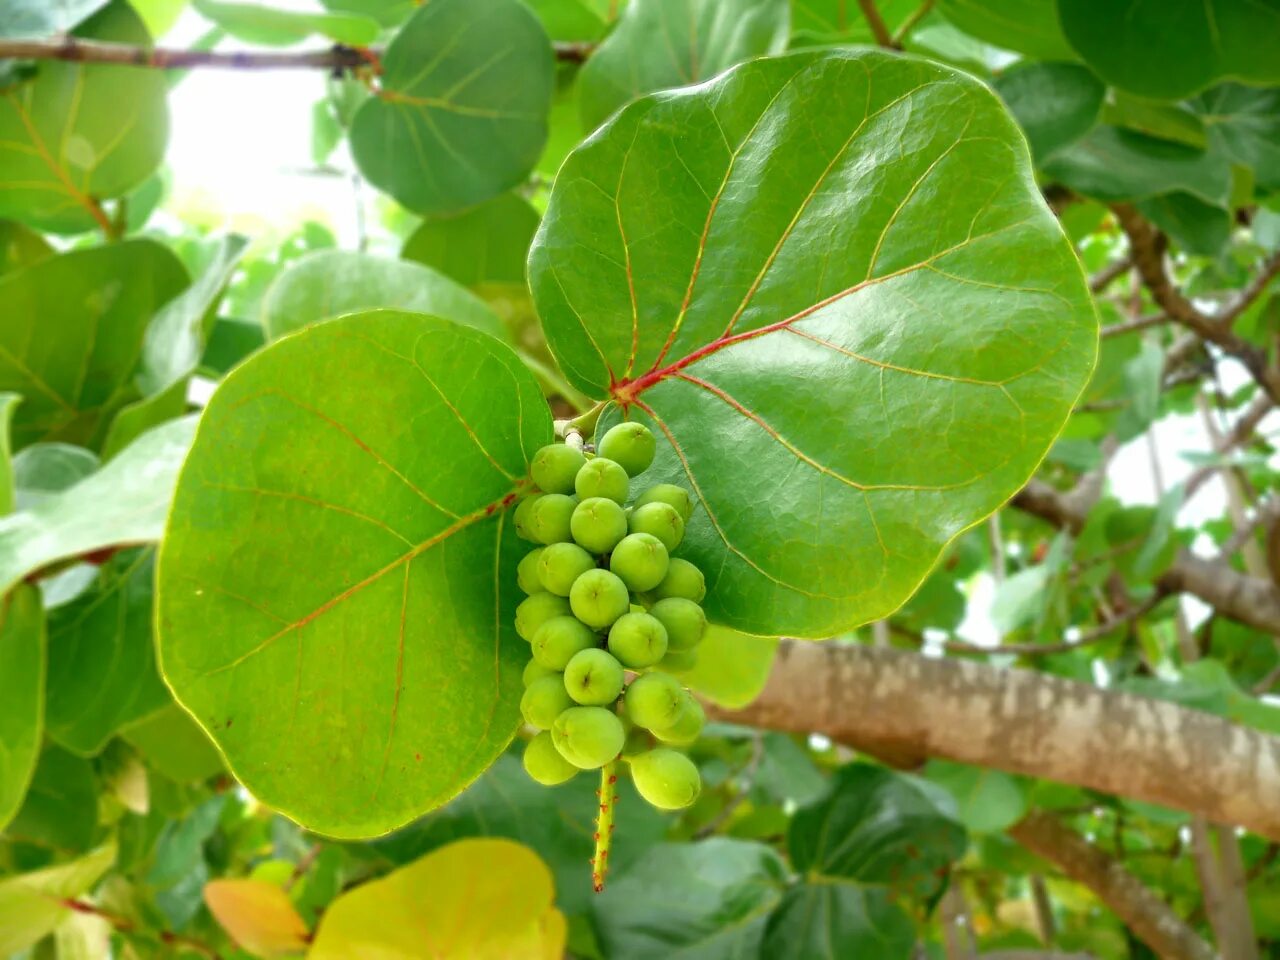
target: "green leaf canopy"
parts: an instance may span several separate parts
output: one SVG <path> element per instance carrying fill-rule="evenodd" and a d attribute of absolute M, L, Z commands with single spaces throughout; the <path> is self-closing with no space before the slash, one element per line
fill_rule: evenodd
<path fill-rule="evenodd" d="M 950 539 L 989 514 L 1025 483 L 1061 427 L 1094 366 L 1097 323 L 1079 264 L 1034 184 L 1024 139 L 991 90 L 960 72 L 912 58 L 856 50 L 809 52 L 743 64 L 702 87 L 652 96 L 630 105 L 565 161 L 530 256 L 531 285 L 549 344 L 571 382 L 592 397 L 612 399 L 667 440 L 654 477 L 686 484 L 701 504 L 687 531 L 685 553 L 707 573 L 709 614 L 736 629 L 763 635 L 825 636 L 889 614 L 913 593 Z M 813 103 L 824 103 L 824 123 L 814 123 Z"/>
<path fill-rule="evenodd" d="M 208 405 L 178 486 L 159 560 L 157 614 L 161 669 L 175 694 L 218 744 L 238 779 L 257 796 L 315 831 L 347 837 L 381 834 L 450 798 L 494 761 L 517 726 L 520 674 L 528 654 L 514 633 L 516 543 L 507 508 L 526 485 L 527 459 L 551 437 L 551 419 L 536 382 L 510 350 L 490 337 L 442 320 L 389 311 L 352 315 L 308 328 L 263 350 L 229 375 Z"/>

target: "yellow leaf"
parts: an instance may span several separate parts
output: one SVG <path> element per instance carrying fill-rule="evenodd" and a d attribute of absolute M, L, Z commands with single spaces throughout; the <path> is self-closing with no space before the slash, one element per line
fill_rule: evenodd
<path fill-rule="evenodd" d="M 255 956 L 274 957 L 300 952 L 306 948 L 308 933 L 305 922 L 297 912 L 287 894 L 280 886 L 257 879 L 232 879 L 208 882 L 204 889 L 204 899 L 214 917 L 239 946 Z"/>
<path fill-rule="evenodd" d="M 551 960 L 563 955 L 566 926 L 563 915 L 553 906 L 554 889 L 551 874 L 537 855 L 522 845 L 503 839 L 473 838 L 452 843 L 384 877 L 361 886 L 339 897 L 325 912 L 307 960 L 541 960 Z"/>

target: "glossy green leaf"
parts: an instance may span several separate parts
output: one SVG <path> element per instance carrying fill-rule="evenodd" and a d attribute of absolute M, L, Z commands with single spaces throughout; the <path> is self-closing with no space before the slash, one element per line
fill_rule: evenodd
<path fill-rule="evenodd" d="M 1055 151 L 1083 137 L 1097 122 L 1106 88 L 1086 67 L 1070 63 L 1026 63 L 1017 65 L 1002 73 L 993 86 L 1007 105 L 1027 137 L 1035 159 L 1040 163 Z"/>
<path fill-rule="evenodd" d="M 1280 8 L 1269 2 L 1242 2 L 1238 0 L 1205 0 L 1198 2 L 1153 3 L 1148 0 L 1058 0 L 1058 12 L 1065 38 L 1096 73 L 1116 87 L 1156 99 L 1181 99 L 1221 79 L 1238 79 L 1258 84 L 1280 81 L 1280 59 L 1276 55 L 1276 37 L 1280 35 Z"/>
<path fill-rule="evenodd" d="M 1053 155 L 1041 167 L 1046 174 L 1079 192 L 1106 201 L 1139 199 L 1177 191 L 1189 193 L 1212 205 L 1225 206 L 1230 190 L 1230 172 L 1228 166 L 1213 152 L 1109 126 L 1099 126 L 1082 139 Z"/>
<path fill-rule="evenodd" d="M 863 14 L 856 4 L 843 0 L 791 0 L 792 47 L 822 44 L 839 43 L 874 45 L 876 40 Z M 896 35 L 904 24 L 920 7 L 918 0 L 877 0 L 876 7 L 891 34 Z"/>
<path fill-rule="evenodd" d="M 91 763 L 56 746 L 49 746 L 41 753 L 21 807 L 5 830 L 11 838 L 52 848 L 57 851 L 83 852 L 89 848 L 97 835 L 98 786 Z"/>
<path fill-rule="evenodd" d="M 13 467 L 16 490 L 15 510 L 28 510 L 48 497 L 77 483 L 98 468 L 99 460 L 92 451 L 73 445 L 58 443 L 39 443 L 26 447 L 13 458 Z"/>
<path fill-rule="evenodd" d="M 915 955 L 916 929 L 910 918 L 892 902 L 887 891 L 848 883 L 802 882 L 786 892 L 770 919 L 760 956 L 775 960 L 811 960 L 815 958 L 873 957 L 877 960 L 909 960 Z"/>
<path fill-rule="evenodd" d="M 972 36 L 1001 48 L 1025 54 L 1030 57 L 1045 60 L 1075 59 L 1075 54 L 1063 34 L 1058 22 L 1055 0 L 939 0 L 938 9 L 950 22 Z"/>
<path fill-rule="evenodd" d="M 718 960 L 728 957 L 763 957 L 760 948 L 768 916 L 781 899 L 786 870 L 776 852 L 761 844 L 725 838 L 713 838 L 696 843 L 662 844 L 652 847 L 642 860 L 621 876 L 613 879 L 595 902 L 595 921 L 604 956 L 643 960 Z"/>
<path fill-rule="evenodd" d="M 554 889 L 550 873 L 536 854 L 521 845 L 502 839 L 468 839 L 446 846 L 412 864 L 340 895 L 325 911 L 308 956 L 309 960 L 345 960 L 357 956 L 377 957 L 381 960 L 415 960 L 426 956 L 440 960 L 504 960 L 517 957 L 532 960 L 553 960 L 564 954 L 565 921 L 554 905 Z"/>
<path fill-rule="evenodd" d="M 1021 819 L 1026 813 L 1029 805 L 1027 791 L 1018 779 L 1004 772 L 939 760 L 931 760 L 923 772 L 925 778 L 946 790 L 954 797 L 960 819 L 967 829 L 976 833 L 995 833 L 1005 830 Z"/>
<path fill-rule="evenodd" d="M 913 593 L 948 541 L 1005 501 L 1037 466 L 1089 376 L 1096 349 L 1096 322 L 1078 262 L 1031 178 L 1025 141 L 993 94 L 974 79 L 925 61 L 852 49 L 752 61 L 699 88 L 646 98 L 629 107 L 571 156 L 560 173 L 530 259 L 531 284 L 549 343 L 569 381 L 590 396 L 623 402 L 667 441 L 651 474 L 692 488 L 699 503 L 682 548 L 708 575 L 707 609 L 715 621 L 758 635 L 824 637 L 890 613 Z M 831 123 L 812 123 L 812 104 L 821 102 Z"/>
<path fill-rule="evenodd" d="M 853 763 L 836 771 L 828 797 L 795 813 L 787 839 L 792 865 L 799 872 L 869 885 L 885 885 L 898 894 L 927 895 L 938 888 L 940 870 L 964 854 L 967 842 L 965 832 L 956 819 L 951 798 L 927 782 L 863 763 Z"/>
<path fill-rule="evenodd" d="M 4 830 L 21 806 L 35 767 L 41 744 L 44 712 L 46 659 L 46 628 L 39 590 L 32 585 L 19 585 L 0 601 L 0 833 Z"/>
<path fill-rule="evenodd" d="M 221 0 L 191 0 L 196 11 L 232 36 L 247 43 L 272 46 L 285 46 L 300 42 L 315 34 L 327 37 L 338 43 L 353 46 L 365 46 L 377 39 L 380 29 L 378 21 L 352 13 L 320 13 L 275 8 L 255 3 L 225 2 Z"/>
<path fill-rule="evenodd" d="M 39 233 L 17 222 L 0 220 L 0 276 L 47 258 L 55 251 Z"/>
<path fill-rule="evenodd" d="M 551 437 L 551 418 L 535 381 L 509 350 L 494 339 L 446 321 L 387 311 L 354 315 L 308 328 L 258 353 L 230 375 L 211 400 L 183 472 L 160 553 L 158 623 L 162 670 L 176 695 L 217 742 L 236 775 L 254 795 L 316 831 L 348 837 L 382 833 L 448 800 L 492 762 L 515 730 L 526 649 L 514 636 L 514 567 L 521 553 L 505 509 L 525 485 L 528 457 Z M 370 397 L 394 398 L 395 416 Z"/>
<path fill-rule="evenodd" d="M 101 226 L 102 215 L 90 212 L 98 200 L 120 196 L 147 178 L 161 163 L 168 135 L 167 86 L 163 71 L 116 65 L 49 62 L 42 62 L 33 79 L 0 91 L 0 214 L 57 233 L 75 233 Z M 133 44 L 149 44 L 145 28 L 127 3 L 113 3 L 75 31 L 78 37 Z"/>
<path fill-rule="evenodd" d="M 150 240 L 131 240 L 116 244 L 65 253 L 0 277 L 0 302 L 6 306 L 0 317 L 0 390 L 11 390 L 25 396 L 14 421 L 14 445 L 17 449 L 38 440 L 61 440 L 88 445 L 100 438 L 109 417 L 133 395 L 128 386 L 141 352 L 144 334 L 154 311 L 180 291 L 188 279 L 182 265 L 168 249 Z"/>
<path fill-rule="evenodd" d="M 4 591 L 30 573 L 62 560 L 118 545 L 152 542 L 160 538 L 179 466 L 187 452 L 195 426 L 195 417 L 170 422 L 145 434 L 103 468 L 69 489 L 47 496 L 30 509 L 0 519 L 0 591 Z"/>
<path fill-rule="evenodd" d="M 36 943 L 51 932 L 72 913 L 63 901 L 80 897 L 89 892 L 116 861 L 116 844 L 112 842 L 96 849 L 78 860 L 32 872 L 14 875 L 0 880 L 0 954 L 8 956 L 16 955 Z"/>
<path fill-rule="evenodd" d="M 50 737 L 71 751 L 86 756 L 96 755 L 118 729 L 164 707 L 170 698 L 155 668 L 151 625 L 155 550 L 150 547 L 119 552 L 103 565 L 97 581 L 85 595 L 51 613 L 49 624 L 49 656 L 46 724 Z"/>
<path fill-rule="evenodd" d="M 540 219 L 533 207 L 517 194 L 507 193 L 457 215 L 428 217 L 407 239 L 401 252 L 403 258 L 434 268 L 464 286 L 473 287 L 487 283 L 524 284 L 528 250 Z"/>
<path fill-rule="evenodd" d="M 166 777 L 179 783 L 192 783 L 206 780 L 223 771 L 224 765 L 221 757 L 207 735 L 184 710 L 175 704 L 171 705 L 123 730 L 122 737 L 141 754 L 148 764 Z"/>
<path fill-rule="evenodd" d="M 1192 101 L 1190 107 L 1204 124 L 1210 141 L 1226 158 L 1252 169 L 1258 187 L 1264 191 L 1280 191 L 1280 88 L 1258 88 L 1228 83 L 1209 90 Z"/>
<path fill-rule="evenodd" d="M 578 78 L 581 115 L 585 128 L 593 129 L 626 102 L 649 92 L 701 82 L 746 59 L 784 50 L 788 34 L 788 5 L 786 0 L 651 0 L 627 5 L 613 31 L 587 61 Z"/>
<path fill-rule="evenodd" d="M 712 624 L 699 646 L 697 664 L 690 670 L 677 672 L 678 677 L 686 686 L 725 709 L 740 709 L 755 699 L 763 689 L 774 661 L 778 642 L 777 638 L 757 637 Z"/>
<path fill-rule="evenodd" d="M 419 214 L 454 211 L 482 202 L 521 182 L 537 162 L 546 137 L 554 69 L 553 50 L 537 17 L 517 0 L 435 0 L 420 7 L 396 35 L 382 57 L 381 91 L 362 105 L 354 119 L 350 138 L 353 157 L 367 180 Z"/>
<path fill-rule="evenodd" d="M 8 0 L 0 9 L 0 37 L 8 39 L 21 38 L 42 38 L 69 31 L 82 21 L 107 4 L 110 0 Z"/>
<path fill-rule="evenodd" d="M 268 339 L 275 339 L 314 323 L 338 316 L 381 308 L 389 308 L 441 317 L 501 338 L 503 331 L 501 321 L 480 298 L 434 269 L 418 264 L 353 252 L 336 250 L 311 253 L 293 262 L 275 279 L 263 300 L 261 318 Z"/>
<path fill-rule="evenodd" d="M 185 378 L 175 382 L 159 393 L 124 406 L 112 419 L 101 446 L 101 453 L 104 460 L 110 460 L 145 432 L 164 423 L 179 417 L 188 411 L 187 397 L 189 381 Z"/>

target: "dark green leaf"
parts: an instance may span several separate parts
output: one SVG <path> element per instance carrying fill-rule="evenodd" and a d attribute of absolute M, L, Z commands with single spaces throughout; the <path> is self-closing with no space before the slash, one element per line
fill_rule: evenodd
<path fill-rule="evenodd" d="M 638 100 L 573 154 L 562 169 L 530 258 L 531 284 L 549 343 L 569 380 L 591 397 L 615 399 L 666 439 L 652 474 L 693 488 L 700 505 L 689 525 L 684 549 L 708 576 L 707 609 L 717 621 L 754 634 L 823 637 L 888 614 L 914 592 L 947 543 L 1020 489 L 1059 430 L 1093 366 L 1097 324 L 1078 262 L 1032 181 L 1023 138 L 990 90 L 968 77 L 913 58 L 860 50 L 801 54 L 750 62 L 699 88 Z M 812 123 L 813 103 L 822 103 L 831 123 Z"/>
<path fill-rule="evenodd" d="M 913 957 L 916 940 L 915 926 L 907 915 L 891 902 L 887 891 L 844 883 L 802 883 L 788 890 L 770 918 L 760 957 L 775 960 L 835 960 L 839 958 L 874 958 L 878 960 L 908 960 Z"/>
<path fill-rule="evenodd" d="M 354 160 L 370 182 L 416 213 L 456 211 L 488 199 L 521 182 L 536 163 L 546 138 L 554 65 L 552 48 L 537 18 L 517 0 L 436 0 L 420 7 L 397 34 L 382 57 L 381 92 L 364 103 L 356 115 L 350 137 Z"/>
<path fill-rule="evenodd" d="M 135 724 L 123 731 L 122 737 L 139 752 L 150 766 L 171 780 L 181 783 L 192 783 L 206 780 L 223 770 L 222 759 L 206 734 L 187 713 L 174 703 L 166 708 Z"/>
<path fill-rule="evenodd" d="M 256 796 L 318 832 L 349 837 L 382 833 L 448 800 L 491 763 L 516 729 L 521 668 L 529 654 L 513 633 L 514 567 L 520 553 L 505 509 L 526 484 L 527 458 L 551 437 L 551 419 L 534 379 L 509 350 L 494 339 L 445 321 L 385 311 L 351 316 L 306 328 L 258 353 L 226 379 L 209 404 L 181 478 L 161 550 L 157 617 L 162 670 L 177 696 L 217 742 L 240 781 Z M 393 408 L 369 402 L 375 396 L 394 398 Z"/>
<path fill-rule="evenodd" d="M 993 85 L 1011 111 L 1026 135 L 1036 160 L 1041 163 L 1052 153 L 1084 136 L 1096 124 L 1106 90 L 1105 86 L 1085 67 L 1070 63 L 1024 63 L 1012 67 L 997 78 Z"/>
<path fill-rule="evenodd" d="M 472 288 L 485 283 L 524 284 L 528 250 L 540 218 L 531 205 L 518 195 L 509 193 L 497 197 L 468 211 L 452 216 L 427 217 L 405 243 L 400 255 L 405 259 L 418 262 L 437 270 L 459 283 Z"/>
<path fill-rule="evenodd" d="M 42 737 L 45 691 L 46 655 L 46 625 L 39 592 L 34 586 L 22 584 L 0 600 L 0 833 L 4 830 L 21 806 L 35 767 Z"/>
<path fill-rule="evenodd" d="M 39 941 L 72 915 L 64 901 L 78 898 L 89 892 L 115 863 L 116 847 L 113 841 L 77 860 L 40 870 L 7 877 L 0 882 L 0 955 L 16 956 Z"/>
<path fill-rule="evenodd" d="M 1204 123 L 1211 143 L 1234 162 L 1250 168 L 1254 174 L 1257 186 L 1263 191 L 1280 191 L 1280 88 L 1257 88 L 1228 82 L 1210 90 L 1191 101 L 1191 107 Z"/>
<path fill-rule="evenodd" d="M 938 8 L 942 15 L 966 33 L 1003 49 L 1019 52 L 1036 59 L 1051 60 L 1075 59 L 1074 52 L 1063 35 L 1058 22 L 1055 0 L 939 0 Z"/>
<path fill-rule="evenodd" d="M 155 858 L 147 874 L 148 883 L 160 887 L 168 887 L 178 883 L 203 862 L 201 847 L 216 829 L 226 798 L 222 796 L 215 796 L 203 802 L 188 818 L 167 824 L 156 845 Z"/>
<path fill-rule="evenodd" d="M 1138 201 L 1137 206 L 1140 212 L 1173 238 L 1179 247 L 1188 254 L 1215 257 L 1230 239 L 1233 219 L 1229 211 L 1220 206 L 1208 204 L 1194 195 L 1183 192 L 1175 192 Z"/>
<path fill-rule="evenodd" d="M 49 746 L 41 754 L 21 808 L 8 826 L 7 832 L 12 838 L 53 848 L 59 851 L 84 852 L 91 846 L 97 834 L 97 784 L 91 763 L 55 746 Z"/>
<path fill-rule="evenodd" d="M 200 364 L 220 374 L 226 373 L 265 344 L 265 337 L 260 324 L 219 318 L 214 325 Z"/>
<path fill-rule="evenodd" d="M 0 221 L 0 276 L 33 264 L 50 256 L 55 252 L 40 234 L 19 223 L 11 221 Z"/>

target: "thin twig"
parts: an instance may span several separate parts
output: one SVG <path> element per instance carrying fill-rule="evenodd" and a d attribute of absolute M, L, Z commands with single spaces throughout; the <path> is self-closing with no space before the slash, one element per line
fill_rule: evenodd
<path fill-rule="evenodd" d="M 1157 589 L 1148 599 L 1085 633 L 1076 639 L 1053 644 L 1028 643 L 985 646 L 962 641 L 945 641 L 942 646 L 949 652 L 997 654 L 1009 654 L 1023 656 L 1033 656 L 1068 652 L 1091 645 L 1106 638 L 1117 629 L 1144 617 L 1168 595 L 1161 589 Z"/>
<path fill-rule="evenodd" d="M 221 960 L 221 956 L 216 949 L 200 940 L 168 930 L 150 930 L 140 927 L 131 919 L 107 911 L 90 902 L 73 898 L 67 898 L 58 902 L 65 908 L 79 913 L 97 916 L 122 933 L 131 933 L 144 937 L 153 936 L 166 945 L 184 948 L 201 954 L 211 960 Z"/>
<path fill-rule="evenodd" d="M 925 0 L 901 25 L 893 38 L 893 45 L 897 48 L 902 48 L 904 41 L 919 22 L 932 11 L 936 0 Z"/>
<path fill-rule="evenodd" d="M 1099 294 L 1114 281 L 1129 271 L 1133 266 L 1132 256 L 1126 256 L 1102 269 L 1091 277 L 1089 285 L 1092 293 Z"/>
<path fill-rule="evenodd" d="M 763 753 L 763 737 L 758 730 L 752 738 L 752 753 L 739 775 L 745 786 L 729 799 L 716 815 L 694 834 L 694 840 L 700 840 L 712 836 L 727 822 L 734 812 L 746 799 L 754 783 L 756 771 L 762 759 Z"/>
<path fill-rule="evenodd" d="M 1169 322 L 1171 318 L 1166 313 L 1158 313 L 1102 327 L 1100 334 L 1100 338 L 1107 338 L 1145 329 Z"/>
<path fill-rule="evenodd" d="M 875 0 L 858 0 L 859 6 L 877 43 L 881 46 L 890 49 L 896 49 L 895 42 L 886 25 L 876 5 Z"/>

